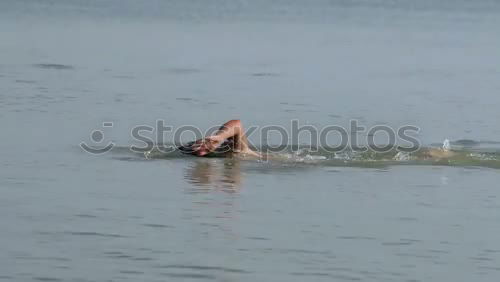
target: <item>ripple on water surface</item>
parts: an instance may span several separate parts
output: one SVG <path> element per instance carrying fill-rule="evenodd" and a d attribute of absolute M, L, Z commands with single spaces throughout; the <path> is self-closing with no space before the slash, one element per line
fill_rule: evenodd
<path fill-rule="evenodd" d="M 42 69 L 63 70 L 73 70 L 75 67 L 71 65 L 60 64 L 50 63 L 40 63 L 38 64 L 33 64 L 34 67 Z"/>

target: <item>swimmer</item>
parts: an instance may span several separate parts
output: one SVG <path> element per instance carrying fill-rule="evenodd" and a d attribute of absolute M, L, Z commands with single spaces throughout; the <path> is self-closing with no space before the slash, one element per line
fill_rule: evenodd
<path fill-rule="evenodd" d="M 267 158 L 272 157 L 271 155 L 258 152 L 252 149 L 245 134 L 243 126 L 240 120 L 230 120 L 224 124 L 212 135 L 187 144 L 186 146 L 180 146 L 179 149 L 184 153 L 191 154 L 199 157 L 214 156 L 239 156 L 245 158 Z M 435 160 L 437 161 L 451 158 L 456 156 L 456 152 L 451 151 L 449 141 L 445 140 L 442 148 L 425 148 L 414 154 L 416 160 Z M 396 154 L 395 158 L 399 156 Z"/>
<path fill-rule="evenodd" d="M 250 157 L 259 158 L 263 156 L 260 153 L 251 149 L 242 124 L 240 120 L 230 120 L 221 126 L 215 133 L 216 134 L 194 141 L 185 146 L 178 147 L 182 152 L 191 154 L 199 157 L 208 156 L 212 153 L 225 154 L 233 155 L 237 154 L 244 157 Z"/>

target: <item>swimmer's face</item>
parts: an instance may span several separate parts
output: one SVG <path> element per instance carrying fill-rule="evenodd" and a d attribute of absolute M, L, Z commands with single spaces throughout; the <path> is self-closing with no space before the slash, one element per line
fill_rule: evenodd
<path fill-rule="evenodd" d="M 209 151 L 205 148 L 200 148 L 199 150 L 195 152 L 196 155 L 201 157 L 206 155 L 211 151 Z"/>
<path fill-rule="evenodd" d="M 191 142 L 186 145 L 187 146 L 182 146 L 178 147 L 181 152 L 188 154 L 190 154 L 201 157 L 206 156 L 215 151 L 221 146 L 220 141 L 212 137 L 207 137 L 207 138 L 196 140 L 198 141 Z M 232 143 L 230 142 L 225 142 L 224 145 L 228 145 Z"/>
<path fill-rule="evenodd" d="M 216 141 L 206 138 L 195 143 L 194 148 L 194 154 L 201 157 L 201 156 L 205 156 L 216 149 L 218 145 L 218 143 Z"/>
<path fill-rule="evenodd" d="M 178 147 L 181 152 L 187 154 L 195 155 L 200 157 L 205 156 L 209 153 L 210 153 L 210 150 L 205 147 L 204 145 L 200 144 L 195 144 L 195 142 L 190 142 L 192 143 L 188 143 L 186 146 L 182 146 Z"/>

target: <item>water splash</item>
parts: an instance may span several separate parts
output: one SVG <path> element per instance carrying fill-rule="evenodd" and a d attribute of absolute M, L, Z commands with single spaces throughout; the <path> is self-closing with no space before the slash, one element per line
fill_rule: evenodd
<path fill-rule="evenodd" d="M 442 149 L 445 151 L 450 151 L 451 149 L 451 145 L 449 139 L 445 139 L 443 142 Z"/>
<path fill-rule="evenodd" d="M 256 161 L 265 162 L 270 162 L 286 164 L 300 164 L 330 166 L 348 166 L 371 167 L 402 165 L 434 165 L 457 166 L 466 167 L 471 166 L 486 167 L 500 169 L 500 148 L 492 147 L 484 147 L 481 142 L 476 141 L 474 147 L 466 146 L 460 146 L 461 142 L 446 140 L 440 145 L 425 147 L 413 152 L 409 152 L 396 149 L 386 152 L 377 152 L 369 150 L 361 151 L 346 150 L 338 151 L 333 151 L 323 148 L 311 149 L 310 147 L 304 148 L 299 148 L 291 146 L 286 148 L 285 152 L 264 154 L 265 158 Z M 129 147 L 115 147 L 112 151 L 114 157 L 120 159 L 125 159 L 124 154 L 128 155 L 127 160 L 135 159 L 140 160 L 193 158 L 196 157 L 184 154 L 179 150 L 175 150 L 173 145 L 165 145 L 143 152 L 131 152 Z M 227 157 L 227 154 L 221 154 L 215 153 L 208 156 L 218 158 Z M 242 155 L 238 155 L 234 157 L 244 158 Z M 259 148 L 264 152 L 266 148 Z M 491 141 L 487 144 L 493 144 Z"/>

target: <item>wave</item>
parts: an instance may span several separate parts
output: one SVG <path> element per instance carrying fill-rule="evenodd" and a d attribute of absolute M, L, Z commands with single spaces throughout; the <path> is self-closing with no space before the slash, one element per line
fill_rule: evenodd
<path fill-rule="evenodd" d="M 366 167 L 382 167 L 400 165 L 430 165 L 472 167 L 484 167 L 500 169 L 500 142 L 492 141 L 483 141 L 465 140 L 449 141 L 445 140 L 444 144 L 438 143 L 410 152 L 402 148 L 398 148 L 385 152 L 376 152 L 367 148 L 356 150 L 348 150 L 336 151 L 331 148 L 312 148 L 308 146 L 286 146 L 282 152 L 271 152 L 269 147 L 255 148 L 264 154 L 260 159 L 250 159 L 240 155 L 232 157 L 260 162 L 271 162 L 280 164 L 301 164 L 327 166 Z M 113 158 L 127 160 L 140 160 L 196 158 L 177 149 L 179 145 L 171 144 L 164 144 L 142 152 L 132 151 L 130 146 L 115 146 L 112 150 Z M 229 157 L 223 153 L 214 153 L 207 156 L 214 158 Z"/>

